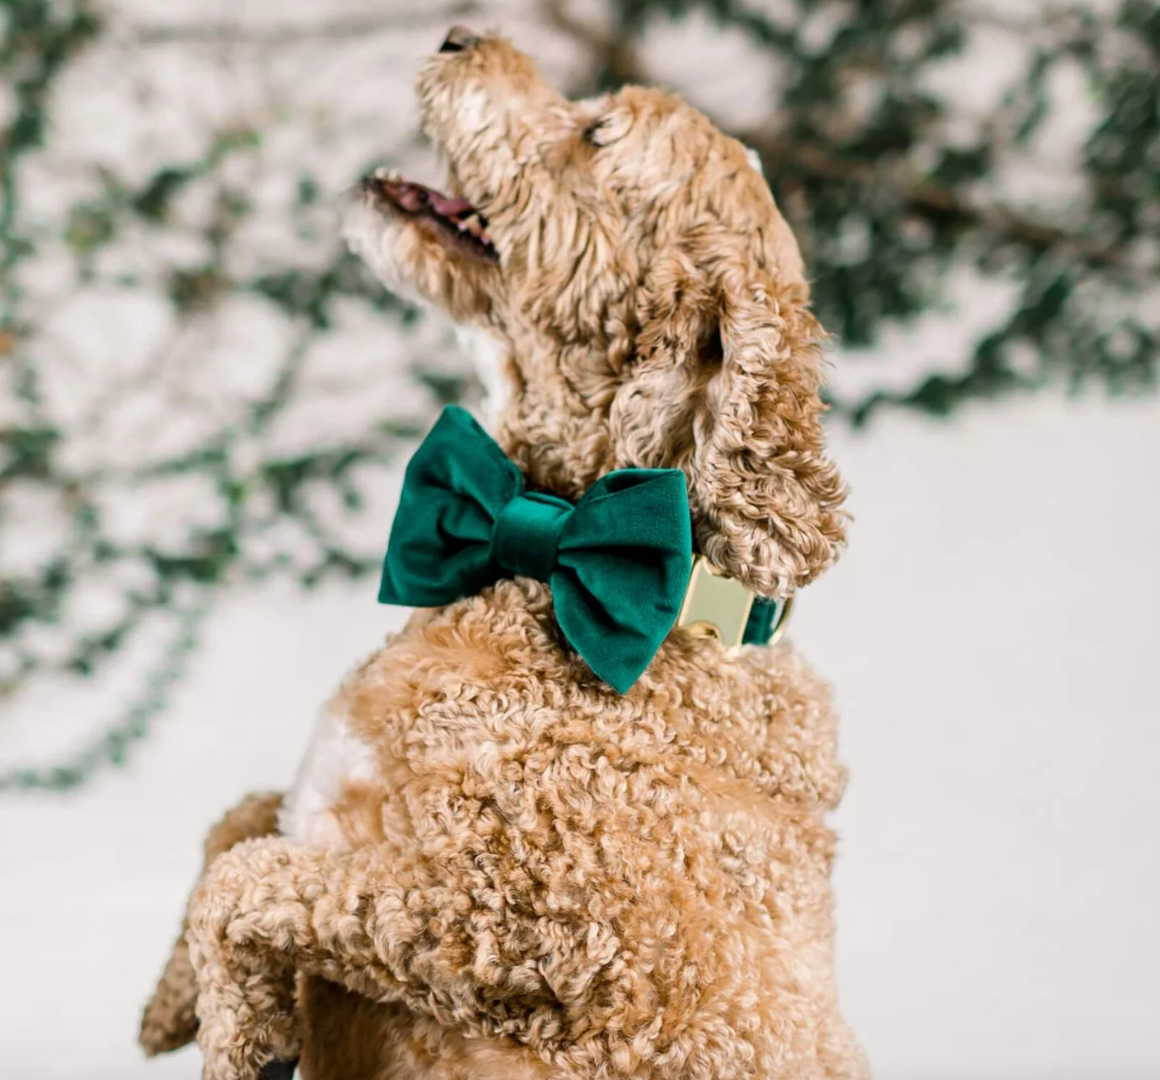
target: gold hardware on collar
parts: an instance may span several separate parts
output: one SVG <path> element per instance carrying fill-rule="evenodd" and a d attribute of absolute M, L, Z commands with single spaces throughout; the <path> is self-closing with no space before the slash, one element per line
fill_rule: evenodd
<path fill-rule="evenodd" d="M 697 555 L 694 560 L 689 583 L 677 624 L 697 635 L 718 638 L 729 647 L 741 644 L 755 596 L 740 583 L 719 571 L 703 556 Z"/>
<path fill-rule="evenodd" d="M 677 624 L 697 636 L 716 638 L 731 647 L 744 643 L 750 617 L 754 613 L 755 595 L 742 585 L 713 566 L 704 556 L 698 555 L 694 559 L 689 582 Z M 780 600 L 761 602 L 772 607 L 767 616 L 760 618 L 751 643 L 773 646 L 785 635 L 793 603 L 793 595 Z"/>

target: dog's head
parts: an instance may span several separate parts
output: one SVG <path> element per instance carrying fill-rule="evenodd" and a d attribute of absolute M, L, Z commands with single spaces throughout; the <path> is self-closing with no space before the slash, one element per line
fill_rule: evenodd
<path fill-rule="evenodd" d="M 576 498 L 601 475 L 617 467 L 677 467 L 686 472 L 697 546 L 715 566 L 762 594 L 780 595 L 808 581 L 832 562 L 844 537 L 843 482 L 822 448 L 819 328 L 808 309 L 808 293 L 798 246 L 744 147 L 674 96 L 637 86 L 591 100 L 567 101 L 539 78 L 529 60 L 500 37 L 478 37 L 457 26 L 423 70 L 418 83 L 422 126 L 449 162 L 448 196 L 383 172 L 363 180 L 347 223 L 348 238 L 389 286 L 433 300 L 458 321 L 484 327 L 500 345 L 506 399 L 497 416 L 497 439 L 528 476 L 529 486 Z"/>

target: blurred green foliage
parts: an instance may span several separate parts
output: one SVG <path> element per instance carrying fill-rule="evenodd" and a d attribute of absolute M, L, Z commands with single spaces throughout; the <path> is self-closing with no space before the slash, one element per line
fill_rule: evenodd
<path fill-rule="evenodd" d="M 1048 7 L 1024 22 L 1002 18 L 1001 9 L 932 0 L 861 0 L 857 2 L 788 2 L 777 20 L 741 0 L 618 0 L 618 25 L 605 39 L 588 35 L 600 60 L 590 84 L 594 89 L 638 80 L 642 70 L 633 50 L 655 20 L 706 11 L 721 28 L 739 28 L 779 64 L 780 97 L 770 104 L 770 124 L 736 133 L 761 153 L 767 175 L 803 246 L 822 323 L 851 349 L 866 348 L 867 362 L 889 366 L 890 358 L 877 349 L 884 328 L 956 301 L 951 271 L 964 266 L 1017 286 L 1008 310 L 974 340 L 969 357 L 931 356 L 932 365 L 957 371 L 924 375 L 910 388 L 871 391 L 859 400 L 839 400 L 836 408 L 858 426 L 891 405 L 943 417 L 967 402 L 1058 385 L 1077 391 L 1093 385 L 1119 395 L 1156 388 L 1160 316 L 1160 7 L 1145 0 L 1128 0 L 1110 16 L 1084 4 Z M 1009 208 L 990 180 L 1007 162 L 1036 153 L 1035 141 L 1056 108 L 1070 108 L 1049 93 L 1052 73 L 1067 62 L 1080 65 L 1095 116 L 1078 161 L 1052 165 L 1072 170 L 1080 195 L 1060 221 Z M 967 145 L 942 122 L 959 107 L 953 95 L 934 94 L 923 75 L 970 47 L 972 33 L 993 24 L 1027 44 L 1025 68 L 1007 85 L 1001 104 Z M 978 78 L 987 79 L 988 57 L 980 55 Z M 815 29 L 819 19 L 829 23 L 820 44 Z"/>
<path fill-rule="evenodd" d="M 639 55 L 652 27 L 699 12 L 721 28 L 739 30 L 777 65 L 779 88 L 765 124 L 734 132 L 761 154 L 766 174 L 805 251 L 820 317 L 859 363 L 882 366 L 882 386 L 851 399 L 836 395 L 834 414 L 856 425 L 889 421 L 891 408 L 945 417 L 967 403 L 1058 387 L 1138 394 L 1156 387 L 1160 302 L 1160 8 L 1143 0 L 1127 0 L 1111 15 L 1081 4 L 1049 10 L 1027 24 L 938 0 L 790 0 L 760 8 L 735 0 L 616 0 L 610 27 L 598 31 L 574 21 L 558 3 L 543 4 L 543 20 L 582 40 L 592 60 L 579 92 L 648 78 Z M 416 311 L 383 292 L 353 259 L 339 251 L 321 264 L 289 264 L 246 277 L 230 271 L 230 238 L 252 209 L 245 192 L 224 178 L 232 161 L 260 151 L 263 132 L 244 127 L 217 132 L 194 160 L 168 163 L 136 185 L 107 172 L 62 214 L 60 231 L 81 282 L 96 276 L 99 257 L 129 227 L 164 231 L 175 201 L 192 185 L 213 182 L 213 212 L 204 229 L 207 259 L 168 267 L 164 291 L 180 319 L 210 317 L 226 296 L 245 294 L 268 299 L 297 330 L 282 374 L 239 423 L 215 435 L 195 451 L 115 475 L 66 469 L 58 461 L 64 432 L 44 404 L 37 367 L 23 345 L 36 330 L 26 310 L 20 272 L 40 258 L 38 225 L 22 214 L 20 161 L 52 141 L 51 95 L 66 67 L 104 32 L 100 8 L 89 0 L 0 0 L 0 80 L 10 88 L 9 114 L 0 131 L 0 352 L 13 405 L 0 418 L 0 494 L 12 482 L 42 487 L 58 499 L 70 523 L 66 538 L 33 573 L 0 574 L 0 695 L 12 698 L 35 675 L 93 673 L 160 612 L 170 618 L 170 637 L 140 693 L 113 721 L 64 763 L 0 773 L 0 791 L 76 788 L 104 764 L 121 761 L 165 706 L 217 591 L 234 582 L 283 572 L 308 587 L 329 576 L 369 574 L 379 561 L 353 552 L 331 533 L 304 493 L 318 483 L 336 492 L 343 508 L 356 511 L 364 498 L 355 476 L 363 465 L 388 463 L 426 418 L 385 420 L 371 435 L 308 453 L 239 465 L 238 442 L 262 432 L 285 405 L 303 349 L 331 329 L 336 303 L 358 303 L 409 329 Z M 178 550 L 145 543 L 126 548 L 106 535 L 96 494 L 104 482 L 143 484 L 193 472 L 210 479 L 221 509 L 217 525 L 193 530 Z M 997 177 L 1036 149 L 1057 107 L 1051 76 L 1063 65 L 1080 66 L 1093 120 L 1071 169 L 1078 195 L 1064 215 L 1013 207 Z M 931 356 L 931 369 L 906 387 L 891 379 L 882 335 L 951 305 L 963 272 L 1010 284 L 1011 302 L 967 346 L 968 356 Z M 996 21 L 1027 44 L 1025 66 L 969 139 L 947 133 L 954 95 L 936 94 L 925 74 L 969 49 L 978 26 Z M 76 634 L 54 659 L 38 648 L 30 628 L 59 625 L 71 591 L 92 567 L 130 565 L 145 568 L 118 615 L 100 629 Z M 311 544 L 308 555 L 278 549 L 260 560 L 248 555 L 247 541 L 279 520 L 291 520 Z M 325 186 L 307 171 L 298 177 L 290 228 L 309 238 Z M 463 388 L 455 372 L 418 370 L 433 400 L 453 400 Z M 263 500 L 273 508 L 263 519 L 248 512 Z M 0 530 L 20 527 L 0 516 Z"/>

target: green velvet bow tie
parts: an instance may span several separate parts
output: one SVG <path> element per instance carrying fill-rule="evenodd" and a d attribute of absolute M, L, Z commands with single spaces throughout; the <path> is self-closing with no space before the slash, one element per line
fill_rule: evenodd
<path fill-rule="evenodd" d="M 623 694 L 645 669 L 677 619 L 691 572 L 691 523 L 684 474 L 677 469 L 622 469 L 600 478 L 575 505 L 552 495 L 525 491 L 521 471 L 465 410 L 449 405 L 409 463 L 386 554 L 379 596 L 379 602 L 424 607 L 444 605 L 475 593 L 502 578 L 525 576 L 550 584 L 556 618 L 564 636 L 597 675 Z"/>

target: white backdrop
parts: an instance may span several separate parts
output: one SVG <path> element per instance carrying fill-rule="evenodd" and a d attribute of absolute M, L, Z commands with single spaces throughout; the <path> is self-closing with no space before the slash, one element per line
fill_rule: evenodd
<path fill-rule="evenodd" d="M 856 524 L 843 562 L 799 598 L 793 631 L 797 644 L 835 683 L 843 716 L 842 749 L 853 779 L 836 822 L 843 838 L 837 872 L 839 977 L 844 1006 L 881 1080 L 1143 1080 L 1160 1076 L 1160 784 L 1160 712 L 1155 675 L 1160 649 L 1160 402 L 1076 404 L 1047 397 L 968 412 L 951 424 L 895 417 L 864 437 L 836 430 L 833 445 L 852 485 Z M 138 1012 L 167 953 L 208 822 L 245 790 L 288 784 L 317 706 L 348 667 L 370 649 L 400 614 L 376 605 L 369 582 L 308 595 L 270 589 L 237 596 L 215 615 L 176 706 L 124 773 L 109 773 L 76 801 L 45 799 L 0 803 L 0 1078 L 7 1080 L 194 1080 L 200 1073 L 196 1051 L 146 1064 L 133 1044 Z M 45 691 L 36 718 L 102 713 L 118 700 L 110 688 L 105 695 Z"/>
<path fill-rule="evenodd" d="M 1160 1079 L 1160 598 L 1160 402 L 1067 401 L 1053 391 L 968 409 L 947 423 L 883 414 L 865 436 L 836 425 L 832 447 L 851 484 L 855 525 L 842 563 L 798 599 L 795 642 L 836 686 L 851 787 L 835 822 L 843 838 L 837 870 L 839 981 L 844 1006 L 880 1080 L 1148 1080 Z M 404 615 L 374 603 L 374 581 L 304 593 L 282 586 L 235 593 L 215 611 L 174 705 L 122 771 L 107 771 L 78 796 L 0 800 L 0 1080 L 196 1080 L 196 1051 L 146 1064 L 134 1045 L 138 1015 L 171 945 L 209 823 L 246 791 L 289 783 L 317 708 L 341 678 Z M 416 8 L 406 0 L 106 0 L 118 31 L 86 52 L 57 91 L 53 149 L 24 163 L 29 199 L 50 224 L 86 189 L 76 163 L 107 165 L 139 184 L 164 162 L 196 160 L 210 131 L 241 121 L 270 129 L 238 176 L 256 208 L 236 246 L 246 264 L 313 265 L 284 225 L 301 163 L 337 189 L 375 153 L 412 154 L 411 73 L 462 6 L 457 0 Z M 168 326 L 173 306 L 156 288 L 152 308 L 86 290 L 47 256 L 24 286 L 44 302 L 44 379 L 92 406 L 91 438 L 69 441 L 81 458 L 114 452 L 135 461 L 164 434 L 190 430 L 163 380 L 147 379 L 142 438 L 104 394 L 122 362 L 156 375 L 147 315 Z M 423 403 L 407 365 L 437 356 L 444 335 L 431 323 L 406 336 L 360 310 L 339 309 L 331 333 L 305 361 L 303 406 L 267 435 L 280 454 Z M 947 287 L 957 306 L 924 313 L 919 332 L 888 332 L 875 357 L 837 358 L 833 380 L 844 399 L 885 381 L 908 388 L 935 366 L 953 375 L 1017 287 L 964 274 Z M 653 34 L 647 70 L 682 87 L 724 121 L 744 126 L 764 114 L 774 76 L 735 39 L 695 23 Z M 139 688 L 140 666 L 128 655 L 93 685 L 32 684 L 2 716 L 0 763 L 58 760 Z M 228 424 L 251 390 L 227 394 L 229 379 L 274 371 L 286 348 L 252 296 L 216 316 L 213 335 L 163 365 L 183 392 L 205 380 L 208 421 Z M 572 43 L 544 29 L 525 0 L 486 0 L 479 24 L 501 24 L 561 78 L 588 62 Z M 990 117 L 1010 72 L 989 36 L 942 72 L 974 119 Z M 409 19 L 371 39 L 356 28 L 321 39 L 284 33 L 284 25 L 342 11 L 384 19 L 393 2 Z M 1024 199 L 1044 199 L 1077 177 L 1066 157 L 1035 158 L 1016 177 Z M 237 18 L 277 32 L 249 42 L 175 33 Z M 182 528 L 181 512 L 142 488 L 126 495 L 147 522 Z M 177 257 L 150 235 L 122 250 L 165 277 Z M 386 535 L 397 478 L 383 486 L 359 527 Z M 206 208 L 194 198 L 175 206 L 171 242 Z M 1091 105 L 1080 91 L 1056 116 L 1074 119 Z M 1073 136 L 1052 127 L 1051 146 L 1075 149 Z"/>

